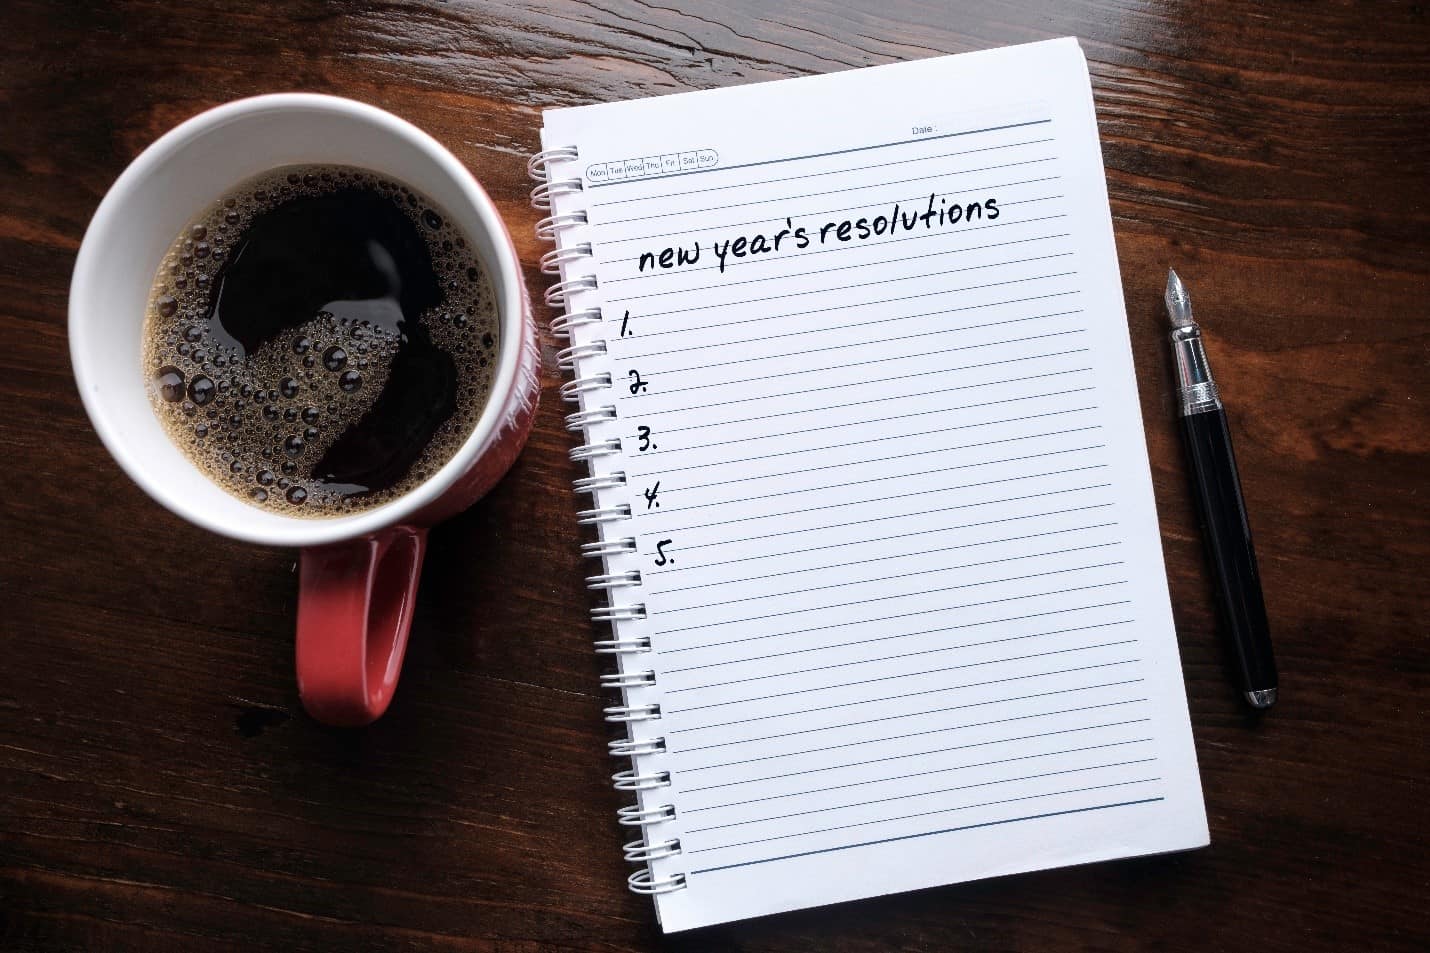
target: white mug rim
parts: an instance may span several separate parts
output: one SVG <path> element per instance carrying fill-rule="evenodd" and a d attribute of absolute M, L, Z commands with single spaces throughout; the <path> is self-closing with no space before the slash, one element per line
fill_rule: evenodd
<path fill-rule="evenodd" d="M 73 370 L 85 410 L 102 443 L 130 478 L 155 500 L 180 517 L 220 535 L 256 544 L 299 547 L 323 545 L 368 535 L 405 521 L 436 501 L 454 485 L 489 444 L 506 417 L 507 405 L 518 384 L 525 306 L 519 262 L 504 225 L 490 197 L 462 163 L 434 138 L 410 123 L 375 106 L 340 97 L 313 93 L 276 93 L 240 99 L 207 110 L 172 128 L 142 151 L 111 185 L 91 220 L 77 256 L 70 289 L 68 322 Z M 90 285 L 97 261 L 108 252 L 99 242 L 114 226 L 125 193 L 179 153 L 204 131 L 239 118 L 272 110 L 334 111 L 372 125 L 376 133 L 398 137 L 421 152 L 463 195 L 483 228 L 491 234 L 495 254 L 482 262 L 492 272 L 501 326 L 499 357 L 482 414 L 451 458 L 427 479 L 393 501 L 356 514 L 332 517 L 281 516 L 264 528 L 239 520 L 222 519 L 155 478 L 131 456 L 131 448 L 113 431 L 108 411 L 89 384 L 95 375 L 77 342 L 90 318 L 81 312 L 83 303 L 91 299 Z"/>

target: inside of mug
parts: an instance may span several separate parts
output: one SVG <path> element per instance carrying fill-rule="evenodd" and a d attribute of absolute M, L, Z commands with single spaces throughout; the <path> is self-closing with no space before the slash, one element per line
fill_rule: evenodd
<path fill-rule="evenodd" d="M 102 438 L 128 474 L 163 504 L 188 519 L 226 535 L 277 545 L 311 545 L 360 534 L 397 521 L 437 496 L 463 469 L 470 454 L 484 443 L 514 382 L 521 334 L 521 292 L 516 260 L 491 204 L 457 161 L 425 134 L 380 110 L 332 97 L 298 94 L 265 97 L 229 104 L 176 128 L 144 152 L 115 184 L 95 215 L 82 245 L 71 294 L 71 349 L 84 401 Z M 171 440 L 150 406 L 148 369 L 143 363 L 143 320 L 155 272 L 174 237 L 205 206 L 242 181 L 282 165 L 337 164 L 363 167 L 402 181 L 443 208 L 470 238 L 494 285 L 502 331 L 492 390 L 483 414 L 451 460 L 415 489 L 392 502 L 356 514 L 328 517 L 290 516 L 249 505 L 210 481 Z"/>

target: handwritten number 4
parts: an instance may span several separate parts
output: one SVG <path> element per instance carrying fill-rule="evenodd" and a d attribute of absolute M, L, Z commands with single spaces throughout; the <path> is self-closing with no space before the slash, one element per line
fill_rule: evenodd
<path fill-rule="evenodd" d="M 644 490 L 643 494 L 647 504 L 647 510 L 660 507 L 657 497 L 660 485 L 658 480 L 653 486 Z"/>

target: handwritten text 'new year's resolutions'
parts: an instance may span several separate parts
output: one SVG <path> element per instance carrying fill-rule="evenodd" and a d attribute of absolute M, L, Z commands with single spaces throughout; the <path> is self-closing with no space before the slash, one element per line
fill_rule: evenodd
<path fill-rule="evenodd" d="M 887 214 L 824 222 L 818 228 L 802 225 L 794 227 L 790 216 L 784 219 L 785 227 L 771 234 L 762 232 L 712 241 L 710 247 L 717 259 L 719 270 L 723 273 L 730 259 L 741 259 L 780 252 L 783 243 L 802 250 L 816 242 L 821 245 L 868 240 L 872 237 L 943 228 L 983 219 L 996 220 L 1001 212 L 994 197 L 968 203 L 949 203 L 946 198 L 931 193 L 924 211 L 909 211 L 896 202 Z M 662 250 L 641 252 L 637 271 L 678 268 L 697 264 L 702 258 L 702 244 L 697 239 L 689 249 L 682 245 L 666 247 Z"/>

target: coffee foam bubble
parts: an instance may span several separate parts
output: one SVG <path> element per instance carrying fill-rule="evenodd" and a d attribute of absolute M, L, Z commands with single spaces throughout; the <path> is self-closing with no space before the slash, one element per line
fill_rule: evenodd
<path fill-rule="evenodd" d="M 500 338 L 495 295 L 489 277 L 468 241 L 445 212 L 397 181 L 356 167 L 300 166 L 277 169 L 242 183 L 207 208 L 179 233 L 156 272 L 146 313 L 144 366 L 153 408 L 171 439 L 210 480 L 252 505 L 300 517 L 334 517 L 364 511 L 401 496 L 433 474 L 456 453 L 479 418 L 490 390 Z M 359 493 L 314 479 L 312 469 L 347 428 L 369 411 L 386 384 L 400 345 L 400 333 L 379 323 L 341 318 L 323 311 L 244 355 L 220 342 L 207 320 L 211 289 L 232 250 L 257 217 L 292 200 L 359 187 L 387 197 L 414 223 L 425 241 L 443 297 L 418 319 L 437 347 L 451 355 L 459 370 L 455 412 L 440 426 L 405 476 L 387 489 Z"/>

